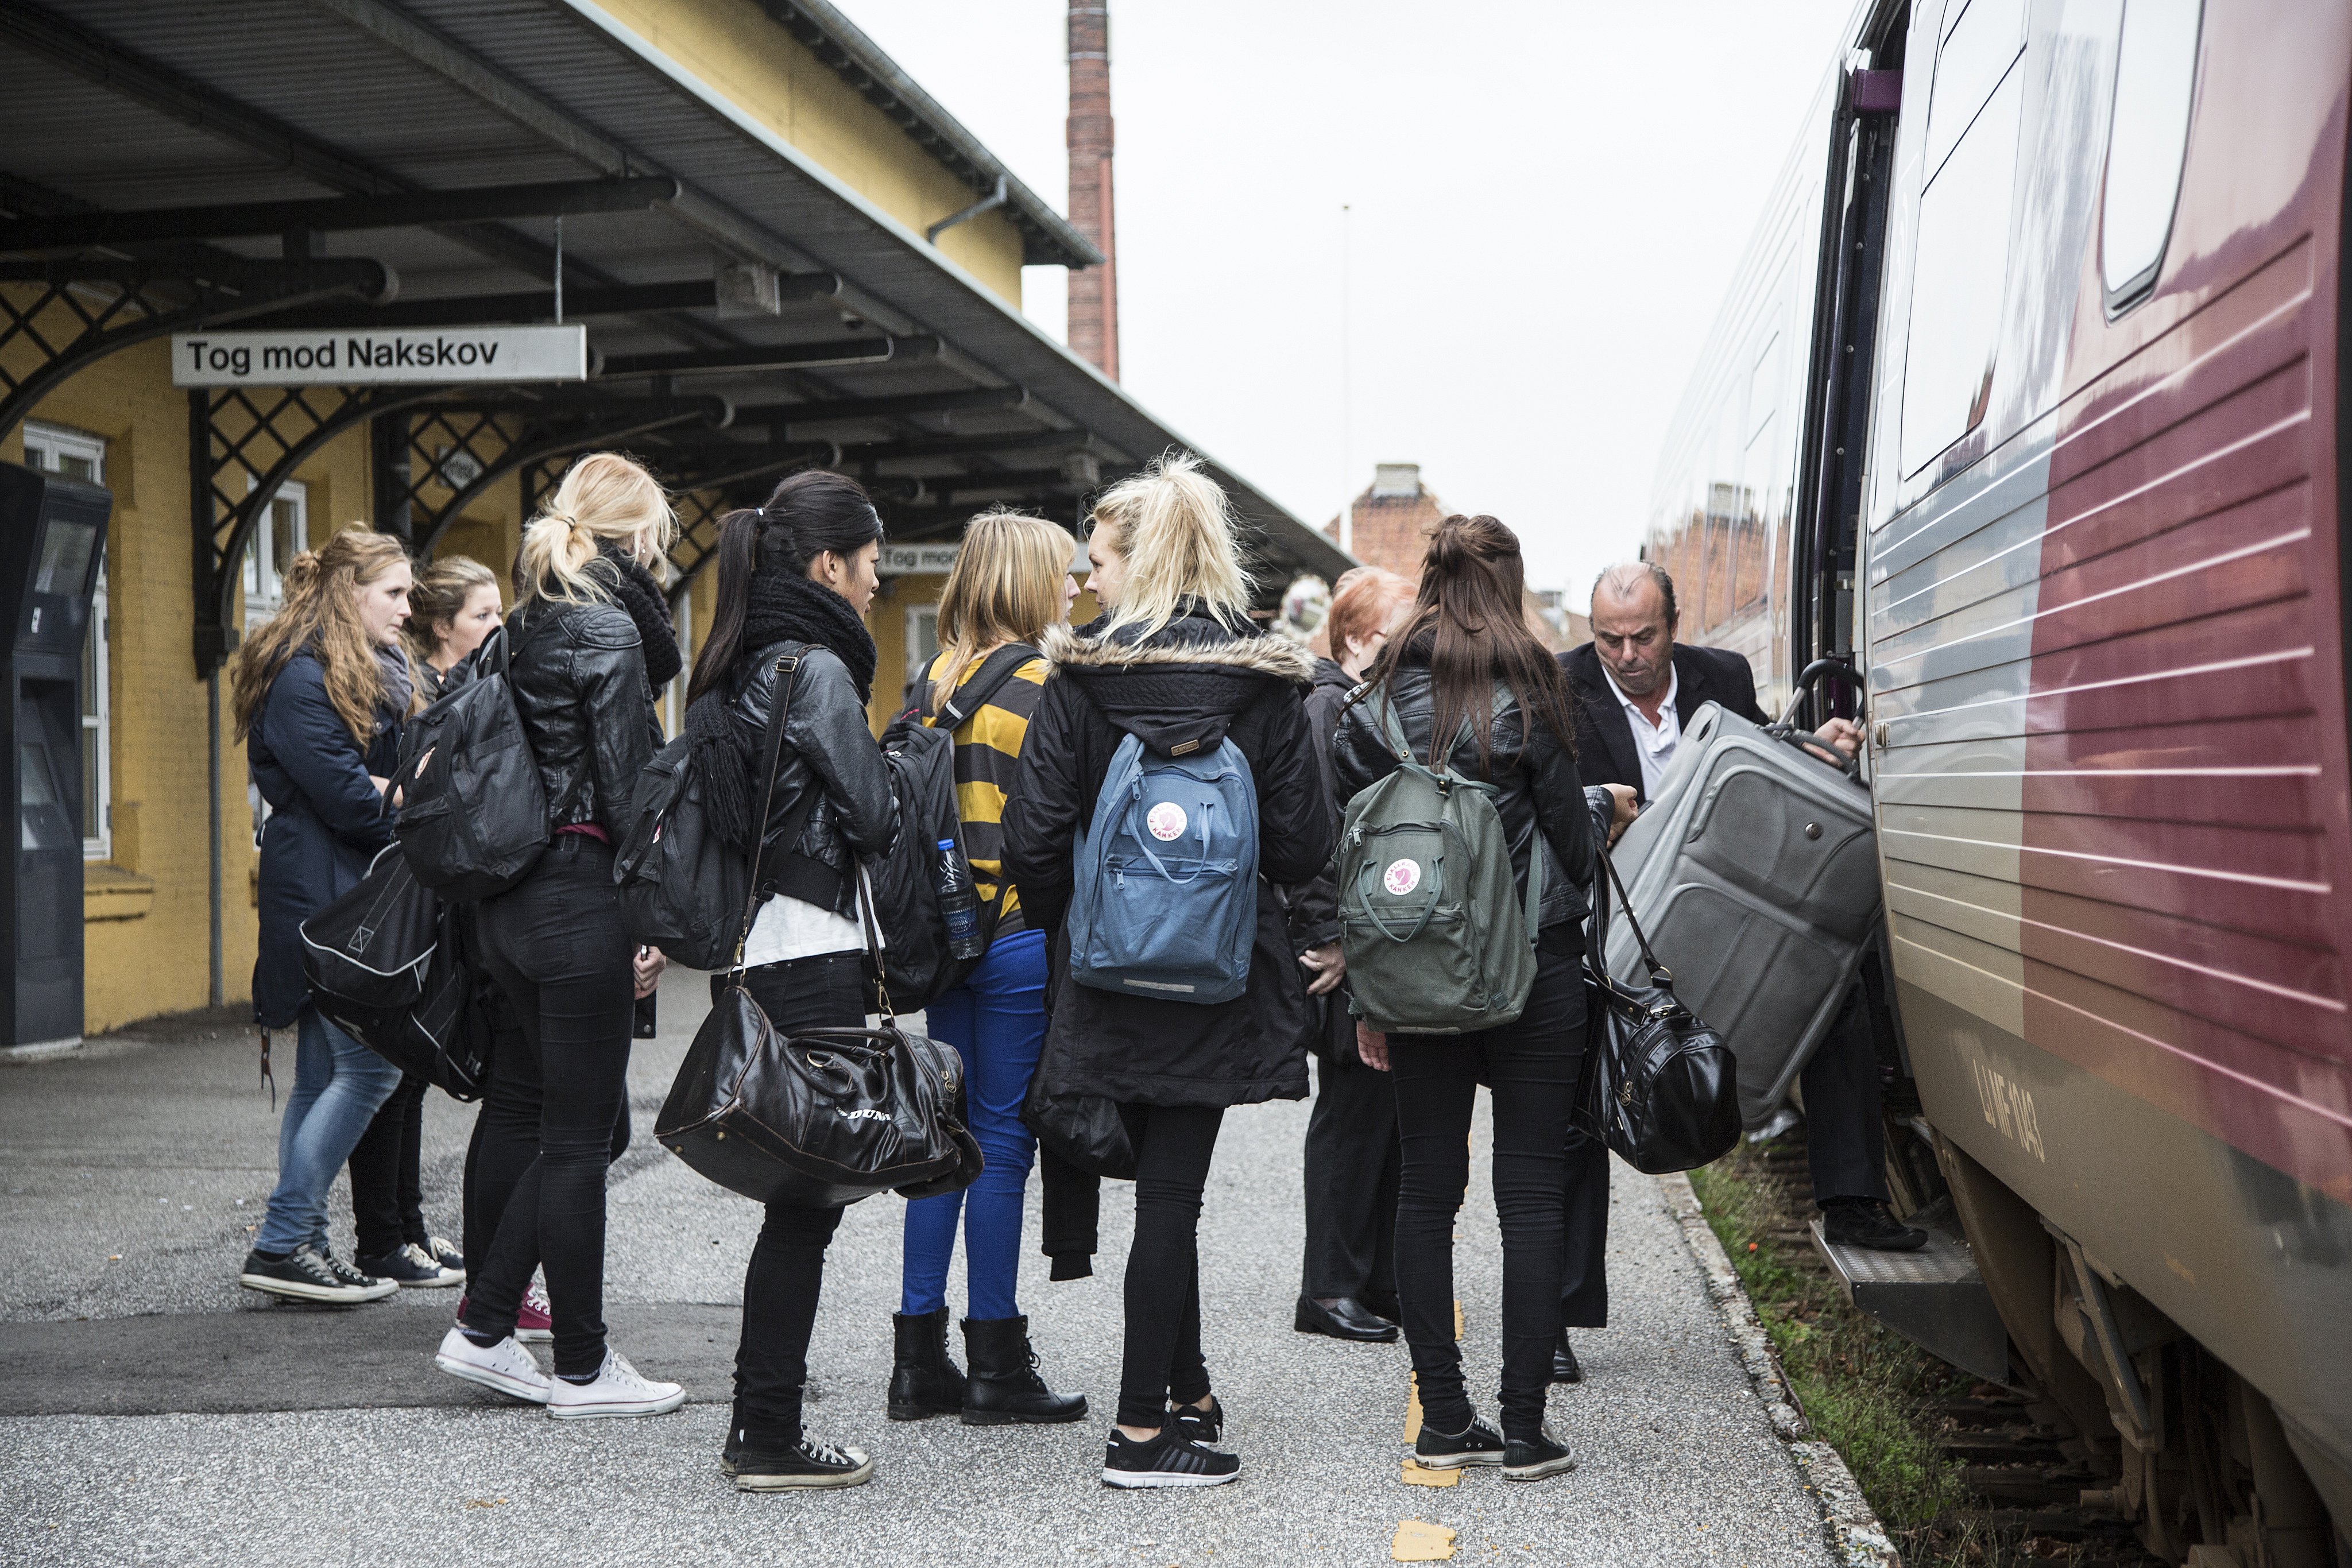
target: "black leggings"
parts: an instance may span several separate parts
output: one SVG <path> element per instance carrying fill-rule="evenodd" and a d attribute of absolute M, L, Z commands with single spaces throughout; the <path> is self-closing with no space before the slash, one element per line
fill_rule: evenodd
<path fill-rule="evenodd" d="M 737 1359 L 734 1427 L 751 1446 L 763 1449 L 788 1448 L 800 1442 L 807 1351 L 819 1302 L 826 1249 L 845 1211 L 839 1207 L 817 1208 L 770 1204 L 747 1268 L 742 1322 Z M 862 1027 L 866 1018 L 866 960 L 862 953 L 845 951 L 762 966 L 746 971 L 745 987 L 781 1033 L 822 1027 Z M 714 1002 L 723 987 L 723 977 L 713 977 Z"/>
<path fill-rule="evenodd" d="M 1160 1429 L 1170 1404 L 1193 1404 L 1212 1389 L 1202 1351 L 1197 1228 L 1204 1187 L 1223 1113 L 1222 1107 L 1123 1105 L 1118 1108 L 1137 1155 L 1135 1229 L 1124 1283 L 1125 1339 L 1117 1425 Z"/>
<path fill-rule="evenodd" d="M 625 1078 L 633 1031 L 632 944 L 620 925 L 610 847 L 583 835 L 563 833 L 518 887 L 480 905 L 479 921 L 487 966 L 509 1001 L 540 1074 L 539 1154 L 516 1181 L 495 1231 L 483 1275 L 470 1286 L 465 1326 L 493 1336 L 509 1334 L 532 1269 L 543 1263 L 553 1320 L 554 1369 L 560 1375 L 588 1376 L 601 1368 L 604 1354 L 602 1290 L 605 1234 L 605 1179 L 614 1127 L 625 1106 Z"/>
<path fill-rule="evenodd" d="M 464 1163 L 461 1246 L 469 1280 L 480 1279 L 487 1268 L 489 1249 L 515 1188 L 539 1154 L 541 1105 L 538 1055 L 517 1024 L 504 996 L 493 984 L 489 998 L 492 1038 L 488 1084 L 481 1100 Z M 625 1096 L 613 1131 L 607 1164 L 617 1164 L 630 1145 L 631 1126 Z"/>
<path fill-rule="evenodd" d="M 1578 927 L 1561 925 L 1545 932 L 1535 987 L 1521 1018 L 1510 1026 L 1457 1036 L 1392 1035 L 1389 1038 L 1402 1156 L 1396 1244 L 1397 1288 L 1424 1418 L 1444 1434 L 1463 1430 L 1475 1414 L 1465 1389 L 1454 1318 L 1453 1230 L 1468 1182 L 1468 1140 L 1476 1088 L 1482 1078 L 1493 1090 L 1493 1182 L 1504 1250 L 1502 1424 L 1507 1437 L 1533 1438 L 1541 1429 L 1554 1341 L 1559 1326 L 1566 1140 L 1583 1040 L 1585 1001 L 1580 969 L 1571 950 Z"/>
<path fill-rule="evenodd" d="M 423 1103 L 430 1084 L 424 1077 L 407 1074 L 376 1113 L 348 1159 L 356 1237 L 355 1256 L 367 1259 L 382 1258 L 410 1243 L 424 1245 L 430 1237 L 422 1215 L 421 1161 Z"/>

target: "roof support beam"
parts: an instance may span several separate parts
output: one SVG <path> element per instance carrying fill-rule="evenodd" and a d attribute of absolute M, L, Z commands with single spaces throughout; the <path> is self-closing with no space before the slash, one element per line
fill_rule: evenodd
<path fill-rule="evenodd" d="M 181 240 L 244 237 L 434 225 L 496 220 L 642 210 L 677 199 L 678 183 L 666 175 L 633 178 L 526 183 L 437 192 L 422 192 L 127 212 L 105 212 L 0 221 L 0 250 L 77 249 Z"/>
<path fill-rule="evenodd" d="M 408 299 L 373 309 L 341 308 L 306 310 L 271 317 L 267 324 L 274 328 L 327 329 L 422 326 L 456 326 L 553 320 L 555 298 L 550 289 L 500 294 Z M 710 279 L 680 282 L 566 289 L 563 303 L 566 319 L 606 316 L 638 316 L 672 311 L 715 308 L 717 287 Z M 783 298 L 829 298 L 839 284 L 833 273 L 792 275 L 779 279 Z"/>
<path fill-rule="evenodd" d="M 627 376 L 742 373 L 765 370 L 856 366 L 932 357 L 940 351 L 939 340 L 926 336 L 848 338 L 829 342 L 750 346 L 728 350 L 618 356 L 606 361 L 600 375 L 604 381 Z"/>
<path fill-rule="evenodd" d="M 1021 409 L 1030 402 L 1026 389 L 1016 385 L 905 394 L 862 399 L 766 404 L 738 404 L 736 428 L 762 421 L 772 428 L 780 425 L 793 427 L 844 422 L 881 420 L 959 412 Z"/>

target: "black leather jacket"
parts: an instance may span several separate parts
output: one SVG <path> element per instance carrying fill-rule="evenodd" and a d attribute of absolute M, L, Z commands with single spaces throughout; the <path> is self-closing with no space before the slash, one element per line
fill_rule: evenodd
<path fill-rule="evenodd" d="M 1514 704 L 1494 718 L 1487 780 L 1498 786 L 1496 802 L 1511 852 L 1516 882 L 1524 894 L 1530 853 L 1539 840 L 1548 859 L 1538 921 L 1539 929 L 1583 918 L 1588 912 L 1587 890 L 1594 869 L 1593 822 L 1573 755 L 1547 727 L 1538 722 L 1529 739 L 1522 711 Z M 1343 711 L 1334 743 L 1333 759 L 1339 805 L 1396 768 L 1398 760 L 1381 732 L 1379 687 L 1366 686 Z M 1434 705 L 1431 675 L 1426 664 L 1406 664 L 1390 678 L 1399 721 L 1414 758 L 1428 760 Z M 1454 757 L 1456 769 L 1477 777 L 1475 750 L 1465 748 Z"/>
<path fill-rule="evenodd" d="M 662 741 L 636 627 L 625 611 L 612 603 L 532 600 L 519 607 L 509 618 L 509 676 L 526 736 L 537 760 L 550 810 L 550 831 L 582 822 L 598 824 L 618 845 L 632 822 L 630 799 L 640 772 Z"/>
<path fill-rule="evenodd" d="M 777 840 L 810 788 L 822 789 L 794 847 L 801 857 L 816 862 L 835 873 L 834 913 L 853 914 L 856 856 L 887 852 L 894 841 L 898 821 L 891 778 L 852 677 L 839 658 L 825 648 L 783 641 L 762 649 L 749 666 L 734 701 L 738 716 L 763 732 L 774 700 L 776 661 L 784 654 L 801 654 L 785 727 L 785 746 L 763 836 L 766 868 L 762 885 L 774 888 L 785 859 Z"/>

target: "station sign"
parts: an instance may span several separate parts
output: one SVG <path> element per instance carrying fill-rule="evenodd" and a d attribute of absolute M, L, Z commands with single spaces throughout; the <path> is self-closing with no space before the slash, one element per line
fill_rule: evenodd
<path fill-rule="evenodd" d="M 960 544 L 885 545 L 881 547 L 877 564 L 877 574 L 884 577 L 902 575 L 941 575 L 949 571 L 954 564 L 961 549 Z"/>
<path fill-rule="evenodd" d="M 211 387 L 556 382 L 586 380 L 587 352 L 584 324 L 366 329 L 281 329 L 179 333 L 172 337 L 173 385 L 187 388 Z"/>

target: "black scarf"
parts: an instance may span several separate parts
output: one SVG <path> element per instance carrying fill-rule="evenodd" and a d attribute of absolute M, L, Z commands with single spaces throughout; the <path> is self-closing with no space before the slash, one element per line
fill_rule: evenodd
<path fill-rule="evenodd" d="M 610 582 L 616 601 L 629 615 L 639 633 L 647 679 L 656 693 L 677 676 L 682 666 L 668 604 L 658 583 L 645 567 L 607 542 L 601 542 L 599 556 L 614 569 Z"/>
<path fill-rule="evenodd" d="M 765 727 L 747 723 L 733 702 L 750 677 L 751 655 L 778 643 L 797 642 L 825 649 L 840 658 L 856 685 L 861 701 L 869 698 L 878 654 L 869 631 L 845 598 L 801 576 L 777 570 L 754 573 L 739 658 L 727 689 L 708 691 L 688 709 L 686 730 L 691 739 L 709 820 L 724 841 L 747 855 L 754 852 L 754 796 L 760 786 Z"/>

